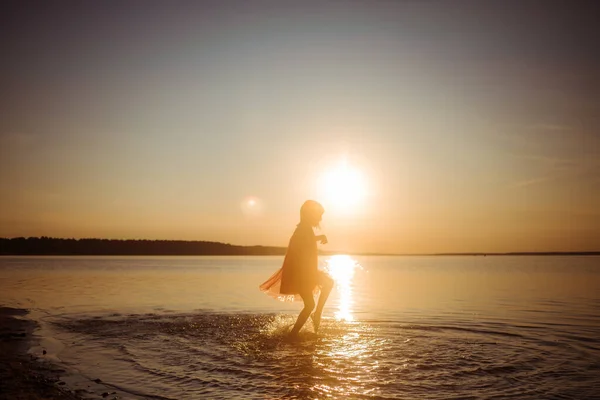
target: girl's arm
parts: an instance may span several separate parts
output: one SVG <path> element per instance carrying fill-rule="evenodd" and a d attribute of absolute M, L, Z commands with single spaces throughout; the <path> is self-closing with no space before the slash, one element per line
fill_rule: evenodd
<path fill-rule="evenodd" d="M 326 235 L 318 235 L 320 236 L 315 236 L 316 241 L 320 241 L 321 244 L 327 244 L 328 242 Z"/>

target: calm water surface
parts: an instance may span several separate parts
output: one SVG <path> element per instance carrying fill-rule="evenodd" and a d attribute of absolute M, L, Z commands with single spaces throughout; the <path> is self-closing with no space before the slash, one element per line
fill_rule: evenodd
<path fill-rule="evenodd" d="M 299 343 L 290 343 L 285 337 L 302 304 L 277 302 L 258 291 L 258 286 L 280 266 L 283 257 L 0 257 L 0 305 L 28 308 L 41 324 L 42 345 L 49 350 L 48 356 L 81 376 L 100 379 L 123 399 L 270 398 L 375 398 L 382 399 L 459 398 L 579 399 L 600 398 L 600 257 L 321 257 L 321 264 L 337 281 L 326 310 L 319 336 L 314 335 L 309 321 Z M 83 381 L 72 380 L 69 384 L 92 397 L 97 395 Z"/>

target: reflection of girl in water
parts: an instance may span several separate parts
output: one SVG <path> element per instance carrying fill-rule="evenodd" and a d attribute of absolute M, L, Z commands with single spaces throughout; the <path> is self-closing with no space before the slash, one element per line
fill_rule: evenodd
<path fill-rule="evenodd" d="M 318 263 L 317 240 L 326 245 L 327 239 L 325 235 L 315 236 L 313 228 L 318 227 L 324 212 L 323 207 L 317 201 L 309 200 L 302 205 L 300 212 L 301 219 L 291 238 L 282 267 L 265 282 L 260 286 L 261 290 L 281 300 L 293 300 L 296 296 L 300 296 L 304 303 L 304 307 L 299 315 L 295 324 L 290 333 L 291 336 L 296 336 L 314 309 L 312 316 L 315 333 L 319 327 L 323 308 L 333 286 L 333 280 L 324 272 L 318 270 Z M 321 291 L 316 309 L 313 295 L 318 292 L 320 287 Z"/>

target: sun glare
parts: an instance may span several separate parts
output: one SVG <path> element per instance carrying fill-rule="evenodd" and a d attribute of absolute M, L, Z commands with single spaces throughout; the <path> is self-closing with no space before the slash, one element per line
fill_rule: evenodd
<path fill-rule="evenodd" d="M 342 212 L 354 212 L 359 204 L 363 201 L 366 194 L 366 183 L 364 174 L 358 169 L 351 166 L 345 160 L 325 172 L 320 179 L 320 189 L 321 197 L 326 208 Z"/>
<path fill-rule="evenodd" d="M 335 315 L 336 319 L 346 321 L 353 321 L 352 308 L 354 302 L 353 299 L 353 287 L 352 283 L 356 267 L 357 268 L 361 268 L 359 264 L 351 257 L 347 255 L 333 255 L 327 261 L 326 270 L 334 280 L 339 294 L 339 308 Z"/>

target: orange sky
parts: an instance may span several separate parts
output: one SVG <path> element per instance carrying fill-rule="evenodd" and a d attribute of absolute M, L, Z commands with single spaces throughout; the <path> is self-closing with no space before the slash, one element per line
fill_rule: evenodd
<path fill-rule="evenodd" d="M 308 198 L 324 201 L 327 209 L 322 225 L 330 241 L 329 250 L 400 253 L 600 250 L 600 116 L 597 72 L 600 68 L 596 23 L 583 4 L 539 7 L 529 2 L 405 2 L 346 2 L 223 6 L 206 2 L 149 5 L 89 4 L 75 10 L 40 4 L 36 11 L 15 3 L 3 8 L 4 64 L 0 78 L 4 90 L 0 128 L 0 237 L 38 236 L 207 240 L 249 245 L 254 244 L 285 246 L 296 224 L 301 203 Z M 363 177 L 365 183 L 328 191 L 320 182 L 343 160 Z M 356 199 L 344 209 L 335 194 L 345 190 Z"/>

